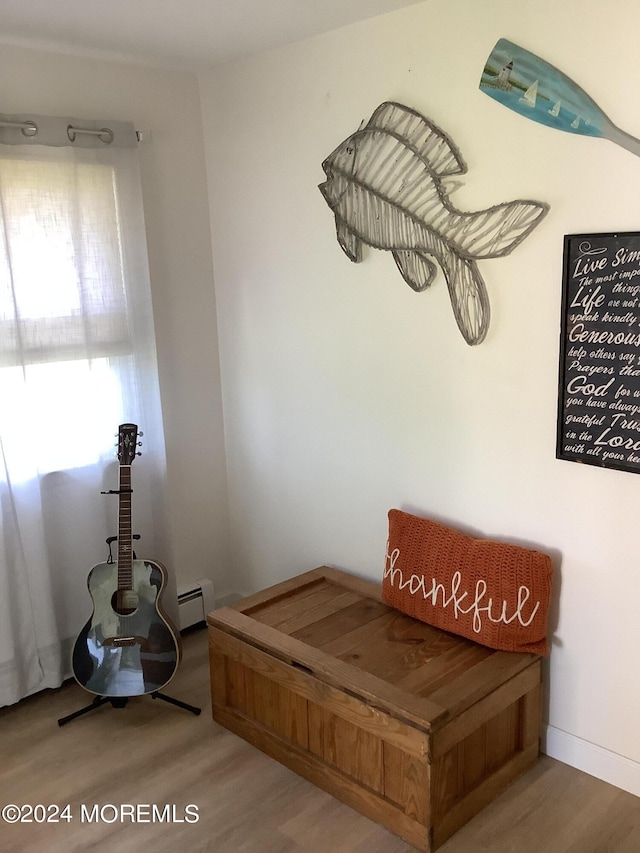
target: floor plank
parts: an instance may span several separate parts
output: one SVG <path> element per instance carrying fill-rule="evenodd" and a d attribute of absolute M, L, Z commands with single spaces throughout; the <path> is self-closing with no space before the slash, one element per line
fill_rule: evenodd
<path fill-rule="evenodd" d="M 376 824 L 351 810 L 214 723 L 210 714 L 208 656 L 205 630 L 184 637 L 185 656 L 179 671 L 165 692 L 179 699 L 203 707 L 199 718 L 171 705 L 144 696 L 132 700 L 124 710 L 104 706 L 60 728 L 56 720 L 91 701 L 91 697 L 73 682 L 0 710 L 0 803 L 70 805 L 71 822 L 0 824 L 0 849 L 5 853 L 68 853 L 115 850 L 126 853 L 142 850 L 235 853 L 409 853 L 413 848 Z M 635 853 L 640 850 L 640 799 L 544 756 L 539 763 L 439 849 L 445 853 Z M 186 805 L 197 806 L 198 822 L 154 822 L 151 808 L 140 813 L 150 821 L 83 822 L 83 808 L 105 806 L 104 816 L 110 821 L 122 805 L 175 806 L 175 817 L 184 820 Z"/>

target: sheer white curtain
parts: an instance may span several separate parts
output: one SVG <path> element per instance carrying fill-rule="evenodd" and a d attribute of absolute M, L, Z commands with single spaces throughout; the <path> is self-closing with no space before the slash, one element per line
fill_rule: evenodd
<path fill-rule="evenodd" d="M 143 455 L 134 472 L 134 525 L 153 548 L 164 535 L 163 504 L 164 453 L 151 302 L 137 154 L 130 130 L 126 147 L 87 134 L 74 145 L 25 137 L 18 128 L 0 132 L 0 707 L 37 690 L 58 685 L 70 672 L 70 646 L 92 611 L 85 581 L 93 564 L 106 560 L 105 537 L 117 534 L 117 498 L 101 496 L 99 491 L 117 488 L 117 462 L 114 457 L 114 436 L 121 422 L 136 422 L 145 432 Z M 71 119 L 57 122 L 63 141 Z"/>

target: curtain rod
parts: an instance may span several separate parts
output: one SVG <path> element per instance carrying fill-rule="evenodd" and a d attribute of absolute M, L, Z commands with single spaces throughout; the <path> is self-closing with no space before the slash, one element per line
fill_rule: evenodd
<path fill-rule="evenodd" d="M 74 143 L 77 134 L 84 134 L 97 137 L 105 144 L 111 144 L 114 139 L 114 132 L 109 128 L 95 129 L 76 127 L 72 125 L 67 125 L 67 135 L 70 141 Z M 23 122 L 5 121 L 0 119 L 0 127 L 8 127 L 20 129 L 24 136 L 31 138 L 37 135 L 38 131 L 38 127 L 36 123 L 29 120 Z M 135 131 L 138 142 L 143 141 L 143 133 L 139 131 Z"/>

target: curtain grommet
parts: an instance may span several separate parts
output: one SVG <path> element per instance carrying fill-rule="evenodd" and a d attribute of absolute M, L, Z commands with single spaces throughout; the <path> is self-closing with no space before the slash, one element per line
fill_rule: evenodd
<path fill-rule="evenodd" d="M 36 123 L 30 120 L 26 120 L 21 128 L 21 133 L 26 137 L 34 137 L 38 132 L 38 127 Z"/>
<path fill-rule="evenodd" d="M 103 128 L 99 130 L 87 129 L 74 127 L 73 125 L 67 125 L 67 136 L 71 142 L 75 142 L 78 133 L 90 135 L 98 137 L 103 144 L 111 144 L 115 138 L 113 131 L 109 128 Z"/>

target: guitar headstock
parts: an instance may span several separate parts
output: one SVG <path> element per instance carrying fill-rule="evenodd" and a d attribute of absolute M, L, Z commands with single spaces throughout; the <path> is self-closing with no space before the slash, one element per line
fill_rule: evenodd
<path fill-rule="evenodd" d="M 138 435 L 142 436 L 142 432 L 138 433 L 138 428 L 136 424 L 126 423 L 119 426 L 117 449 L 117 455 L 120 465 L 131 465 L 136 455 L 142 455 L 135 450 L 139 443 L 137 441 Z"/>

